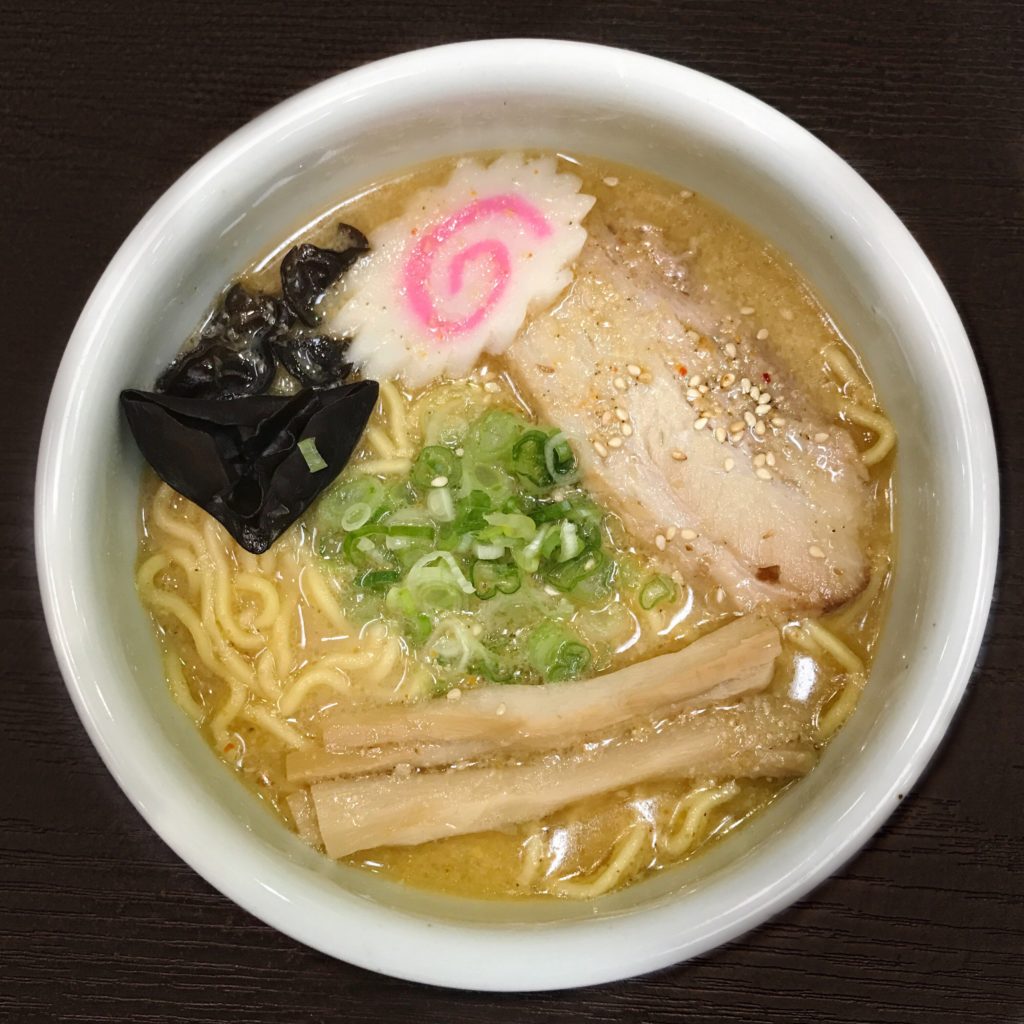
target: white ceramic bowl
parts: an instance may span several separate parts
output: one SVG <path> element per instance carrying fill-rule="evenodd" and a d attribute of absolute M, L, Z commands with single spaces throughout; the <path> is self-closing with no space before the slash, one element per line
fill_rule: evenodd
<path fill-rule="evenodd" d="M 212 884 L 258 917 L 306 944 L 376 971 L 441 985 L 500 990 L 560 988 L 626 977 L 697 955 L 761 922 L 831 874 L 870 837 L 923 770 L 950 722 L 977 656 L 991 598 L 997 546 L 997 473 L 987 401 L 963 326 L 931 265 L 893 213 L 849 166 L 794 123 L 751 97 L 691 70 L 633 53 L 563 42 L 494 40 L 406 54 L 343 74 L 276 107 L 227 139 L 179 180 L 145 217 L 112 261 L 76 325 L 54 386 L 43 435 L 37 486 L 37 555 L 48 625 L 69 691 L 96 747 L 132 802 L 170 846 Z M 861 351 L 899 433 L 899 555 L 892 612 L 863 703 L 816 770 L 762 816 L 701 859 L 588 906 L 525 907 L 425 895 L 331 863 L 301 845 L 219 763 L 167 695 L 150 629 L 133 590 L 139 458 L 118 412 L 119 390 L 151 384 L 220 290 L 255 255 L 300 226 L 309 215 L 376 178 L 423 160 L 459 151 L 521 146 L 605 155 L 667 176 L 710 195 L 789 253 Z"/>

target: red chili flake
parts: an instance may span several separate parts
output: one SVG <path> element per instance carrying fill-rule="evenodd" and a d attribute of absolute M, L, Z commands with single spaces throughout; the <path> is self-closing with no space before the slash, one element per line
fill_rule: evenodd
<path fill-rule="evenodd" d="M 762 375 L 764 381 L 770 384 L 772 379 L 770 373 L 764 372 Z"/>
<path fill-rule="evenodd" d="M 225 753 L 235 749 L 235 743 L 231 742 L 226 744 L 224 748 Z"/>
<path fill-rule="evenodd" d="M 687 374 L 687 367 L 681 364 L 677 364 L 677 371 L 679 375 L 685 377 Z"/>

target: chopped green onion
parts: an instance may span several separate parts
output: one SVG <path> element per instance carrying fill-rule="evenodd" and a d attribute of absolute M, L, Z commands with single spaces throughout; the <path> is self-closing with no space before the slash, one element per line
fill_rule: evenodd
<path fill-rule="evenodd" d="M 548 682 L 555 682 L 579 678 L 589 668 L 592 658 L 591 650 L 580 641 L 573 631 L 556 622 L 549 621 L 543 623 L 532 631 L 527 641 L 527 654 L 530 666 Z"/>
<path fill-rule="evenodd" d="M 507 462 L 512 456 L 515 443 L 524 428 L 522 421 L 515 415 L 505 410 L 493 409 L 485 413 L 477 422 L 468 434 L 465 442 L 467 450 L 484 462 Z"/>
<path fill-rule="evenodd" d="M 512 458 L 512 469 L 520 477 L 541 488 L 549 488 L 555 483 L 547 469 L 545 461 L 545 448 L 548 438 L 544 431 L 533 429 L 523 434 L 513 447 Z"/>
<path fill-rule="evenodd" d="M 519 590 L 522 582 L 518 569 L 512 565 L 483 561 L 478 561 L 473 565 L 472 578 L 477 596 L 484 600 L 488 600 L 498 593 L 509 595 Z"/>
<path fill-rule="evenodd" d="M 565 434 L 559 431 L 551 436 L 544 445 L 544 456 L 546 470 L 555 483 L 565 485 L 576 482 L 580 475 L 578 464 L 574 453 Z"/>
<path fill-rule="evenodd" d="M 532 540 L 538 528 L 532 519 L 525 515 L 517 513 L 490 513 L 483 516 L 484 520 L 495 529 L 485 532 L 490 536 L 503 536 L 528 541 Z"/>
<path fill-rule="evenodd" d="M 421 488 L 444 485 L 450 483 L 455 486 L 461 480 L 462 466 L 458 459 L 450 449 L 437 445 L 423 447 L 412 468 L 410 477 L 414 485 Z M 435 480 L 443 480 L 444 483 L 435 484 Z"/>
<path fill-rule="evenodd" d="M 639 602 L 643 610 L 649 610 L 666 601 L 676 600 L 677 588 L 673 580 L 663 575 L 656 575 L 649 580 L 640 591 Z"/>
<path fill-rule="evenodd" d="M 384 590 L 401 580 L 401 573 L 394 570 L 369 570 L 361 575 L 357 581 L 357 585 L 363 589 L 376 590 Z"/>
<path fill-rule="evenodd" d="M 570 521 L 565 520 L 561 525 L 558 561 L 564 562 L 574 558 L 580 553 L 583 547 L 578 535 L 576 525 Z"/>
<path fill-rule="evenodd" d="M 472 594 L 474 590 L 473 584 L 466 578 L 453 555 L 448 551 L 435 550 L 420 558 L 410 569 L 407 582 L 412 582 L 416 575 L 434 566 L 439 561 L 443 563 L 460 589 L 467 594 Z"/>
<path fill-rule="evenodd" d="M 433 488 L 427 493 L 426 504 L 429 511 L 440 522 L 452 522 L 456 517 L 455 503 L 450 489 L 446 486 L 438 488 Z"/>
<path fill-rule="evenodd" d="M 327 468 L 327 463 L 323 458 L 319 452 L 316 445 L 315 437 L 308 437 L 299 441 L 298 447 L 305 460 L 310 473 L 315 473 Z"/>
<path fill-rule="evenodd" d="M 506 549 L 505 545 L 500 544 L 482 543 L 477 542 L 473 544 L 473 552 L 475 557 L 480 560 L 491 561 L 501 558 Z"/>
<path fill-rule="evenodd" d="M 373 511 L 368 502 L 357 502 L 346 508 L 338 521 L 340 528 L 346 532 L 350 532 L 364 526 L 372 516 Z"/>

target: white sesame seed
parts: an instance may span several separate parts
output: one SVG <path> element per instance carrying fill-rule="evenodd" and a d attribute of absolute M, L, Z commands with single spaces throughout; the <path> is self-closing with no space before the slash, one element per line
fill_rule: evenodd
<path fill-rule="evenodd" d="M 736 421 L 731 423 L 729 429 L 730 433 L 741 433 L 744 429 L 744 423 L 740 421 Z"/>
<path fill-rule="evenodd" d="M 758 401 L 762 404 L 767 404 L 772 402 L 773 396 L 767 390 L 761 390 Z"/>
<path fill-rule="evenodd" d="M 633 377 L 637 377 L 641 374 L 641 369 L 638 365 L 634 364 L 629 364 L 626 369 L 629 375 Z"/>
<path fill-rule="evenodd" d="M 783 417 L 779 416 L 775 416 L 771 418 L 771 424 L 775 427 L 780 428 L 786 425 L 786 421 Z"/>
<path fill-rule="evenodd" d="M 692 374 L 689 379 L 689 383 L 690 387 L 696 388 L 700 386 L 703 382 L 703 377 L 699 374 Z"/>
<path fill-rule="evenodd" d="M 693 195 L 693 191 L 686 189 L 682 189 L 678 194 L 680 199 L 690 199 Z"/>
<path fill-rule="evenodd" d="M 602 458 L 606 458 L 608 455 L 608 448 L 599 440 L 593 440 L 593 446 L 598 455 Z"/>
<path fill-rule="evenodd" d="M 622 376 L 618 376 L 613 379 L 613 386 L 617 389 L 621 391 L 626 389 L 627 385 L 625 380 Z"/>
<path fill-rule="evenodd" d="M 460 447 L 455 449 L 455 455 L 460 458 L 464 456 L 465 453 L 463 448 Z"/>
<path fill-rule="evenodd" d="M 585 562 L 584 568 L 586 571 L 590 571 L 595 568 L 596 564 L 596 560 L 594 558 L 590 558 Z"/>
<path fill-rule="evenodd" d="M 812 545 L 808 548 L 808 552 L 811 557 L 817 559 L 825 559 L 825 553 L 818 545 Z"/>
<path fill-rule="evenodd" d="M 728 372 L 721 377 L 720 382 L 721 387 L 728 388 L 734 384 L 736 380 L 735 374 Z"/>
<path fill-rule="evenodd" d="M 628 423 L 624 423 L 621 429 L 622 436 L 628 437 L 632 436 L 633 432 L 633 427 Z"/>
<path fill-rule="evenodd" d="M 709 390 L 709 386 L 705 384 L 698 385 L 698 392 L 702 395 L 706 395 Z"/>
<path fill-rule="evenodd" d="M 482 635 L 483 627 L 478 623 L 474 623 L 471 627 L 471 631 L 472 635 L 477 636 Z"/>
<path fill-rule="evenodd" d="M 757 385 L 752 385 L 749 391 L 750 396 L 754 401 L 758 401 L 760 394 L 760 390 Z"/>
<path fill-rule="evenodd" d="M 766 461 L 766 455 L 763 453 L 758 453 L 754 458 L 753 462 L 756 467 L 760 467 L 765 465 Z"/>
<path fill-rule="evenodd" d="M 650 384 L 653 380 L 653 375 L 649 372 L 645 370 L 641 373 L 637 379 L 639 383 L 644 384 Z"/>
<path fill-rule="evenodd" d="M 619 179 L 614 176 L 608 176 L 603 178 L 603 182 L 606 186 L 611 187 L 616 187 L 619 183 Z"/>
<path fill-rule="evenodd" d="M 819 432 L 814 435 L 814 441 L 818 443 L 823 443 L 829 440 L 829 435 L 825 432 Z"/>
<path fill-rule="evenodd" d="M 754 427 L 755 434 L 759 436 L 764 436 L 766 429 L 765 424 L 763 420 L 758 420 Z"/>
<path fill-rule="evenodd" d="M 497 706 L 496 711 L 495 710 L 496 715 L 501 716 L 505 714 L 507 710 L 506 703 L 502 703 Z"/>
<path fill-rule="evenodd" d="M 439 488 L 446 486 L 448 482 L 448 477 L 441 475 L 432 479 L 431 484 L 432 487 Z"/>
<path fill-rule="evenodd" d="M 622 438 L 618 436 L 614 436 L 609 439 L 607 443 L 609 448 L 616 449 L 622 447 L 623 443 L 624 443 Z"/>
<path fill-rule="evenodd" d="M 770 405 L 762 403 L 757 406 L 755 410 L 755 415 L 759 417 L 765 416 L 771 409 Z"/>
<path fill-rule="evenodd" d="M 672 450 L 671 455 L 672 459 L 676 461 L 686 461 L 686 454 L 679 450 Z"/>
<path fill-rule="evenodd" d="M 629 415 L 624 409 L 616 407 L 615 411 L 615 415 L 617 419 L 621 422 L 625 422 L 629 420 Z"/>
<path fill-rule="evenodd" d="M 724 467 L 726 472 L 731 472 L 735 465 L 735 461 L 731 457 L 727 457 L 724 462 Z"/>
<path fill-rule="evenodd" d="M 666 530 L 665 535 L 667 541 L 672 541 L 676 535 L 677 531 L 676 526 L 671 526 Z"/>
<path fill-rule="evenodd" d="M 729 358 L 736 358 L 738 352 L 737 347 L 734 342 L 728 342 L 725 346 L 725 352 Z"/>
<path fill-rule="evenodd" d="M 457 686 L 448 691 L 446 695 L 448 700 L 452 701 L 456 701 L 460 699 L 462 695 L 462 691 Z"/>
<path fill-rule="evenodd" d="M 776 464 L 776 458 L 774 454 L 770 452 L 766 454 L 766 462 L 769 467 L 774 467 Z"/>
<path fill-rule="evenodd" d="M 718 427 L 715 431 L 715 436 L 716 440 L 720 443 L 724 443 L 726 439 L 727 435 L 726 431 L 724 427 Z"/>
<path fill-rule="evenodd" d="M 611 423 L 613 419 L 613 415 L 611 411 L 606 410 L 601 417 L 601 421 L 602 425 L 607 426 Z"/>
<path fill-rule="evenodd" d="M 485 391 L 492 393 L 496 393 L 501 389 L 497 382 L 492 381 L 488 381 L 484 385 Z"/>
<path fill-rule="evenodd" d="M 747 378 L 743 377 L 740 383 L 742 394 L 749 394 L 751 389 L 751 381 Z"/>
<path fill-rule="evenodd" d="M 658 534 L 655 538 L 655 544 L 658 550 L 664 551 L 667 543 L 664 535 Z"/>
<path fill-rule="evenodd" d="M 680 531 L 679 535 L 683 540 L 688 541 L 694 540 L 698 537 L 698 533 L 692 529 L 686 528 Z"/>
<path fill-rule="evenodd" d="M 766 328 L 762 328 L 756 332 L 756 336 L 757 340 L 765 341 L 769 336 L 769 332 Z"/>
<path fill-rule="evenodd" d="M 752 315 L 755 311 L 754 307 L 750 305 L 741 307 L 740 312 L 742 315 L 747 316 Z"/>
<path fill-rule="evenodd" d="M 694 430 L 702 430 L 706 427 L 708 422 L 708 417 L 702 416 L 695 421 L 694 426 Z"/>
<path fill-rule="evenodd" d="M 716 602 L 720 604 L 725 602 L 726 594 L 723 588 L 719 587 L 715 593 L 715 598 Z"/>
<path fill-rule="evenodd" d="M 771 472 L 767 469 L 763 467 L 756 469 L 756 476 L 763 480 L 771 480 L 772 476 Z"/>
<path fill-rule="evenodd" d="M 696 345 L 700 339 L 700 334 L 696 331 L 692 329 L 687 329 L 683 335 L 683 340 L 691 345 Z"/>
<path fill-rule="evenodd" d="M 699 391 L 695 388 L 692 387 L 687 389 L 687 400 L 691 402 L 696 401 L 700 396 Z"/>
<path fill-rule="evenodd" d="M 744 420 L 748 427 L 754 427 L 757 421 L 753 413 L 748 410 L 744 412 Z"/>

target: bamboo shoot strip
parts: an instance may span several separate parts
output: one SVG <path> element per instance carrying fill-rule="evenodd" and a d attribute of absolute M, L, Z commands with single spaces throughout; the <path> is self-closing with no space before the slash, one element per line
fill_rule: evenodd
<path fill-rule="evenodd" d="M 764 618 L 747 615 L 690 644 L 681 651 L 654 658 L 591 680 L 534 686 L 524 685 L 489 686 L 464 693 L 459 701 L 436 699 L 413 704 L 337 713 L 324 725 L 324 746 L 336 754 L 364 747 L 384 747 L 396 744 L 449 744 L 472 740 L 485 741 L 490 752 L 511 749 L 539 750 L 561 747 L 588 735 L 615 733 L 630 721 L 656 716 L 667 717 L 693 700 L 722 701 L 741 694 L 766 688 L 781 649 L 778 629 Z"/>
<path fill-rule="evenodd" d="M 575 801 L 652 779 L 701 775 L 735 777 L 785 777 L 805 774 L 814 764 L 814 751 L 799 739 L 798 727 L 756 720 L 757 710 L 745 707 L 734 710 L 698 711 L 648 729 L 570 753 L 507 766 L 481 766 L 418 773 L 321 782 L 310 786 L 321 834 L 328 854 L 335 858 L 384 845 L 413 845 L 444 837 L 486 831 L 545 816 Z"/>

